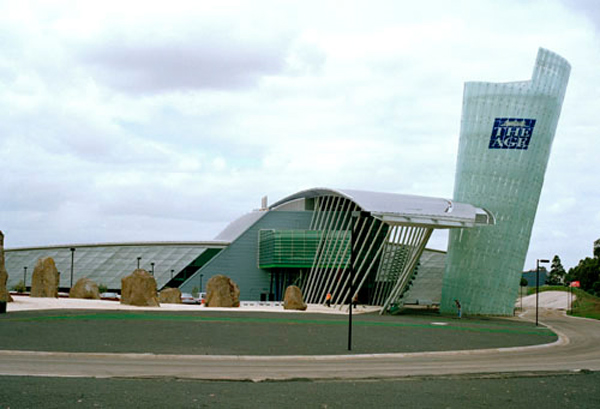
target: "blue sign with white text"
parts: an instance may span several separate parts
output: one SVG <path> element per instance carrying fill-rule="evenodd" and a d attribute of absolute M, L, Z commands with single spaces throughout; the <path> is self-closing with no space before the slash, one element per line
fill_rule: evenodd
<path fill-rule="evenodd" d="M 489 145 L 489 149 L 514 149 L 527 150 L 533 131 L 536 121 L 535 119 L 511 118 L 496 118 L 494 122 Z"/>

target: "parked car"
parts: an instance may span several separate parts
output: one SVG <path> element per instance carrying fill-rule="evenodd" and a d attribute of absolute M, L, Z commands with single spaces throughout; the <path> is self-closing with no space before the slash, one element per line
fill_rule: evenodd
<path fill-rule="evenodd" d="M 184 304 L 198 304 L 198 301 L 191 295 L 193 294 L 186 293 L 182 293 L 181 296 L 181 302 Z"/>
<path fill-rule="evenodd" d="M 105 292 L 100 294 L 100 298 L 103 300 L 109 300 L 116 301 L 120 301 L 121 297 L 118 293 L 112 292 Z"/>

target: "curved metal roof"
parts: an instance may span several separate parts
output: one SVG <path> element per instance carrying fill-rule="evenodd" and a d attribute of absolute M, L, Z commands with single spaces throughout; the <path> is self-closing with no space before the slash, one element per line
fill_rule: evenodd
<path fill-rule="evenodd" d="M 140 267 L 148 271 L 154 270 L 154 275 L 159 289 L 166 284 L 175 276 L 210 249 L 225 249 L 229 243 L 221 241 L 204 241 L 202 242 L 166 242 L 86 244 L 44 246 L 27 248 L 5 249 L 6 267 L 9 274 L 7 284 L 8 288 L 17 284 L 19 280 L 23 280 L 27 285 L 31 285 L 31 277 L 37 261 L 41 258 L 52 257 L 60 274 L 60 288 L 69 288 L 71 283 L 70 276 L 71 265 L 73 265 L 73 283 L 83 277 L 90 278 L 98 284 L 102 284 L 111 289 L 121 289 L 121 279 L 134 271 L 137 264 L 137 258 L 140 257 Z M 76 249 L 72 254 L 71 248 Z M 210 255 L 212 251 L 205 254 Z"/>
<path fill-rule="evenodd" d="M 257 210 L 243 215 L 233 221 L 222 231 L 215 237 L 215 241 L 222 241 L 231 242 L 235 241 L 238 237 L 255 223 L 266 214 L 266 212 Z"/>
<path fill-rule="evenodd" d="M 164 241 L 142 242 L 117 242 L 95 243 L 78 243 L 54 245 L 47 245 L 9 248 L 5 248 L 6 251 L 11 251 L 16 252 L 21 251 L 50 250 L 70 248 L 82 249 L 80 248 L 109 247 L 164 247 L 197 246 L 209 248 L 226 248 L 230 243 L 230 241 L 224 240 L 218 240 L 205 241 Z"/>
<path fill-rule="evenodd" d="M 487 210 L 468 204 L 456 202 L 448 199 L 391 193 L 364 191 L 360 190 L 321 188 L 313 188 L 293 194 L 271 205 L 269 210 L 274 210 L 285 203 L 302 198 L 307 199 L 323 196 L 338 196 L 346 198 L 354 202 L 363 210 L 389 224 L 425 225 L 440 228 L 465 227 L 473 227 L 477 225 L 494 225 L 494 216 Z"/>

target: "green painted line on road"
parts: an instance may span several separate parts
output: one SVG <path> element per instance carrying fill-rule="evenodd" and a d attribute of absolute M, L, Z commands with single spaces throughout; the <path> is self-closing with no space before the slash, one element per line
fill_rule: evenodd
<path fill-rule="evenodd" d="M 74 320 L 79 321 L 91 320 L 114 321 L 168 321 L 214 323 L 266 324 L 303 325 L 347 325 L 347 320 L 288 319 L 280 318 L 234 317 L 216 317 L 143 313 L 82 313 L 84 314 L 60 315 L 52 315 L 36 317 L 10 318 L 2 321 L 17 322 L 64 321 Z M 517 329 L 502 327 L 491 328 L 483 326 L 473 326 L 473 322 L 461 321 L 460 324 L 446 321 L 447 325 L 434 325 L 430 323 L 417 323 L 370 321 L 361 321 L 355 318 L 354 325 L 358 326 L 387 327 L 395 327 L 400 328 L 405 327 L 438 330 L 465 331 L 487 333 L 500 333 L 523 334 L 551 337 L 556 336 L 553 332 L 545 328 L 529 329 Z"/>

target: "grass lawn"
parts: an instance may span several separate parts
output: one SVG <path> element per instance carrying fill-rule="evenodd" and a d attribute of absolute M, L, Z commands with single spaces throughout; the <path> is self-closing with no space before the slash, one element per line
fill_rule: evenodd
<path fill-rule="evenodd" d="M 325 355 L 417 352 L 496 348 L 546 344 L 556 341 L 557 335 L 545 328 L 537 328 L 530 322 L 494 318 L 468 317 L 459 320 L 451 317 L 417 315 L 383 316 L 376 314 L 360 314 L 353 318 L 352 351 L 348 351 L 348 317 L 324 314 L 288 314 L 281 312 L 188 311 L 184 312 L 147 311 L 48 310 L 44 311 L 23 311 L 0 315 L 0 349 L 9 349 L 43 351 L 218 355 Z"/>
<path fill-rule="evenodd" d="M 574 293 L 578 299 L 574 302 L 572 315 L 600 320 L 600 298 L 591 295 L 583 291 L 578 289 L 574 289 Z"/>

